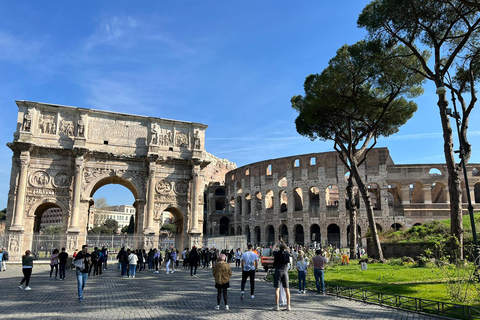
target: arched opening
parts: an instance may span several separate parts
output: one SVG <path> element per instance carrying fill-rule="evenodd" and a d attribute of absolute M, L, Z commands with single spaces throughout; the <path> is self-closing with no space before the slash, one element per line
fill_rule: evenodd
<path fill-rule="evenodd" d="M 54 228 L 58 230 L 61 234 L 62 224 L 63 212 L 61 208 L 57 204 L 49 202 L 47 202 L 39 205 L 36 209 L 34 214 L 35 218 L 34 217 L 34 222 L 33 233 L 40 233 L 46 228 L 54 230 Z"/>
<path fill-rule="evenodd" d="M 301 188 L 295 188 L 293 193 L 294 201 L 294 211 L 303 211 L 303 193 Z"/>
<path fill-rule="evenodd" d="M 173 222 L 175 226 L 175 236 L 174 247 L 179 248 L 184 248 L 185 225 L 184 216 L 182 212 L 177 207 L 171 206 L 167 207 L 164 211 L 172 214 Z M 136 245 L 133 245 L 132 248 L 136 248 Z"/>
<path fill-rule="evenodd" d="M 223 199 L 216 199 L 215 202 L 215 211 L 216 213 L 220 213 L 225 212 L 225 200 Z"/>
<path fill-rule="evenodd" d="M 265 207 L 268 211 L 268 209 L 273 209 L 273 201 L 274 195 L 273 197 L 273 192 L 272 190 L 268 190 L 266 194 L 265 203 Z"/>
<path fill-rule="evenodd" d="M 49 202 L 47 200 L 35 209 L 34 214 L 33 236 L 31 250 L 38 253 L 45 253 L 45 257 L 48 257 L 54 249 L 59 249 L 62 244 L 61 239 L 63 234 L 65 234 L 68 222 L 61 207 L 53 202 Z"/>
<path fill-rule="evenodd" d="M 382 205 L 380 199 L 380 189 L 377 183 L 369 183 L 367 187 L 371 201 L 372 207 L 375 210 L 381 210 L 382 207 L 380 206 Z"/>
<path fill-rule="evenodd" d="M 310 228 L 311 240 L 313 242 L 321 242 L 321 233 L 320 226 L 317 224 L 312 224 Z"/>
<path fill-rule="evenodd" d="M 251 214 L 251 196 L 250 194 L 246 194 L 245 198 L 247 209 L 246 207 L 247 211 L 247 214 Z"/>
<path fill-rule="evenodd" d="M 338 207 L 339 203 L 339 191 L 337 186 L 335 185 L 330 185 L 325 189 L 326 193 L 325 198 L 326 196 L 326 206 L 331 208 L 335 208 Z"/>
<path fill-rule="evenodd" d="M 256 209 L 257 211 L 261 211 L 262 209 L 262 196 L 261 192 L 256 192 L 255 195 L 255 203 Z"/>
<path fill-rule="evenodd" d="M 424 203 L 424 194 L 422 189 L 423 187 L 420 183 L 416 182 L 409 184 L 409 191 L 410 203 Z"/>
<path fill-rule="evenodd" d="M 282 224 L 279 229 L 279 236 L 283 239 L 286 244 L 288 244 L 288 227 L 284 224 Z"/>
<path fill-rule="evenodd" d="M 279 193 L 280 205 L 280 213 L 287 212 L 288 210 L 288 198 L 287 193 L 285 190 L 281 190 Z"/>
<path fill-rule="evenodd" d="M 381 225 L 377 223 L 375 224 L 376 226 L 377 232 L 383 232 L 383 229 Z"/>
<path fill-rule="evenodd" d="M 275 241 L 275 234 L 274 227 L 272 225 L 268 225 L 266 228 L 267 240 L 267 245 L 273 245 Z"/>
<path fill-rule="evenodd" d="M 320 203 L 319 187 L 311 187 L 309 190 L 309 194 L 310 208 L 318 208 Z"/>
<path fill-rule="evenodd" d="M 416 223 L 412 226 L 421 226 L 423 224 L 419 223 Z"/>
<path fill-rule="evenodd" d="M 474 202 L 476 203 L 480 203 L 480 182 L 479 182 L 474 185 Z"/>
<path fill-rule="evenodd" d="M 231 197 L 230 199 L 230 203 L 229 212 L 234 213 L 235 213 L 235 201 L 234 197 Z"/>
<path fill-rule="evenodd" d="M 259 226 L 256 226 L 254 229 L 254 243 L 258 245 L 259 243 L 260 245 L 261 239 L 261 231 Z"/>
<path fill-rule="evenodd" d="M 357 237 L 356 241 L 358 245 L 361 245 L 361 229 L 359 225 L 357 225 Z M 349 224 L 347 227 L 347 245 L 350 246 L 351 240 L 350 242 L 350 237 L 351 227 Z"/>
<path fill-rule="evenodd" d="M 242 185 L 241 181 L 239 181 L 236 183 L 237 193 L 242 193 Z"/>
<path fill-rule="evenodd" d="M 396 204 L 400 204 L 402 203 L 401 190 L 401 186 L 396 183 L 392 183 L 388 185 L 388 195 L 387 193 L 388 198 L 388 202 L 389 206 L 392 206 Z"/>
<path fill-rule="evenodd" d="M 438 177 L 442 176 L 442 172 L 439 169 L 435 168 L 431 168 L 429 172 L 429 176 L 432 177 Z"/>
<path fill-rule="evenodd" d="M 447 201 L 447 194 L 446 189 L 444 184 L 440 182 L 436 182 L 432 184 L 431 189 L 431 197 L 432 203 L 446 203 Z"/>
<path fill-rule="evenodd" d="M 238 225 L 236 235 L 242 235 L 242 228 L 243 227 L 239 226 Z"/>
<path fill-rule="evenodd" d="M 230 222 L 228 217 L 222 217 L 220 220 L 219 233 L 220 235 L 227 236 L 229 235 L 229 222 Z"/>
<path fill-rule="evenodd" d="M 391 229 L 394 231 L 402 230 L 403 228 L 403 226 L 402 225 L 398 223 L 395 223 L 391 225 Z"/>
<path fill-rule="evenodd" d="M 288 178 L 284 177 L 280 179 L 278 183 L 278 187 L 283 188 L 287 187 L 288 183 L 287 179 Z"/>
<path fill-rule="evenodd" d="M 230 230 L 230 235 L 233 236 L 235 235 L 235 231 L 234 227 L 231 227 Z"/>
<path fill-rule="evenodd" d="M 246 232 L 247 239 L 247 243 L 251 243 L 252 241 L 252 237 L 250 227 L 249 229 L 248 225 L 245 225 L 244 229 Z"/>
<path fill-rule="evenodd" d="M 304 233 L 304 229 L 302 225 L 299 224 L 294 227 L 295 237 L 295 243 L 299 245 L 305 245 Z"/>
<path fill-rule="evenodd" d="M 215 192 L 215 196 L 224 197 L 226 195 L 225 188 L 220 187 L 216 189 Z"/>
<path fill-rule="evenodd" d="M 242 213 L 242 198 L 241 196 L 237 196 L 236 207 L 236 214 L 241 215 Z"/>
<path fill-rule="evenodd" d="M 327 238 L 328 244 L 330 244 L 338 248 L 340 247 L 340 228 L 338 225 L 334 224 L 330 224 L 327 228 Z"/>

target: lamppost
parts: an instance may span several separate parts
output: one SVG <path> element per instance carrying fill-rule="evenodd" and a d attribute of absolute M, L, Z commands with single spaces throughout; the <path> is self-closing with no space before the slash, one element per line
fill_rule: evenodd
<path fill-rule="evenodd" d="M 473 237 L 474 247 L 474 260 L 477 267 L 480 263 L 479 258 L 479 253 L 480 249 L 478 246 L 478 242 L 475 224 L 472 201 L 471 200 L 468 178 L 464 156 L 465 156 L 465 151 L 462 138 L 461 137 L 461 117 L 456 107 L 455 98 L 453 91 L 452 90 L 453 113 L 451 108 L 447 108 L 446 112 L 448 116 L 449 116 L 457 120 L 456 121 L 457 133 L 459 141 L 459 150 L 455 151 L 454 152 L 459 154 L 460 162 L 462 166 L 464 176 L 465 184 L 465 191 L 467 196 L 468 208 L 470 219 Z M 436 94 L 441 95 L 446 93 L 446 88 L 443 86 L 437 88 Z M 448 78 L 451 84 L 450 76 L 447 71 Z"/>

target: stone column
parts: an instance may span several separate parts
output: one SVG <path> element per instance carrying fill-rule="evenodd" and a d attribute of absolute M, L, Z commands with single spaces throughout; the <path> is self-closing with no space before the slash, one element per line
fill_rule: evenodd
<path fill-rule="evenodd" d="M 27 179 L 28 168 L 30 163 L 30 156 L 29 151 L 22 151 L 20 155 L 20 172 L 17 193 L 15 210 L 13 220 L 13 224 L 10 230 L 15 231 L 23 231 L 23 223 L 24 209 Z"/>
<path fill-rule="evenodd" d="M 201 166 L 202 161 L 199 159 L 192 159 L 192 184 L 191 182 L 192 187 L 191 191 L 192 207 L 192 220 L 190 234 L 199 234 L 202 232 L 198 228 L 198 218 L 201 214 L 203 209 L 200 203 L 203 203 L 203 199 L 202 180 L 203 172 Z M 237 213 L 237 207 L 235 211 Z"/>
<path fill-rule="evenodd" d="M 144 230 L 144 234 L 155 234 L 154 221 L 153 222 L 154 214 L 154 205 L 155 185 L 156 181 L 155 177 L 156 173 L 156 159 L 150 159 L 149 166 L 149 175 L 147 195 L 147 209 L 146 222 L 146 226 Z"/>
<path fill-rule="evenodd" d="M 70 225 L 67 232 L 72 232 L 77 233 L 80 231 L 78 223 L 80 207 L 81 193 L 82 186 L 83 164 L 83 156 L 77 156 L 75 160 L 75 171 L 73 197 L 73 204 L 72 213 L 70 221 Z"/>
<path fill-rule="evenodd" d="M 425 186 L 422 188 L 424 195 L 424 203 L 427 204 L 432 204 L 432 197 L 431 186 Z"/>

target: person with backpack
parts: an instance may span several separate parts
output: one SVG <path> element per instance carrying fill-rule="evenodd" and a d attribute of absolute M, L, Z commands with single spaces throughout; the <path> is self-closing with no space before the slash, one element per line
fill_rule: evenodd
<path fill-rule="evenodd" d="M 100 275 L 102 274 L 102 270 L 104 259 L 104 257 L 102 251 L 99 249 L 97 249 L 97 263 L 94 270 L 94 275 Z"/>

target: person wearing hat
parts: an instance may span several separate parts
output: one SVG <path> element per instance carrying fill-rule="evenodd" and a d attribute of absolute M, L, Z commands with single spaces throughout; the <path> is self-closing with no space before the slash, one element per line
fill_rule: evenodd
<path fill-rule="evenodd" d="M 85 287 L 88 278 L 89 266 L 92 265 L 91 256 L 88 252 L 88 245 L 82 245 L 82 251 L 78 252 L 75 258 L 74 263 L 76 270 L 78 293 L 79 298 L 78 299 L 79 302 L 83 302 L 83 291 Z"/>
<path fill-rule="evenodd" d="M 36 255 L 32 256 L 30 250 L 27 250 L 23 256 L 22 257 L 22 271 L 24 276 L 19 286 L 18 287 L 19 289 L 23 289 L 23 284 L 25 281 L 26 288 L 25 286 L 25 290 L 32 290 L 29 286 L 30 278 L 32 273 L 33 267 L 33 261 L 37 259 Z"/>

